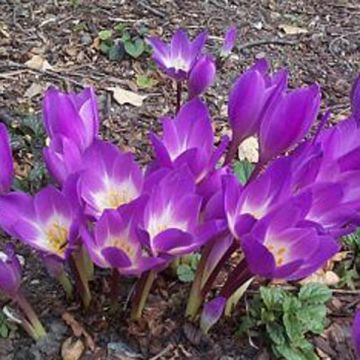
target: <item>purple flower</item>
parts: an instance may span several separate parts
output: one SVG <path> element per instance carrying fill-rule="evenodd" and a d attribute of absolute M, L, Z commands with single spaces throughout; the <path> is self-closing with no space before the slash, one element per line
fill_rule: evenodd
<path fill-rule="evenodd" d="M 213 83 L 215 79 L 216 73 L 216 67 L 214 59 L 211 56 L 205 55 L 198 59 L 195 64 L 191 70 L 189 75 L 188 82 L 189 100 L 204 93 Z"/>
<path fill-rule="evenodd" d="M 351 105 L 352 115 L 358 124 L 360 123 L 360 75 L 358 75 L 357 79 L 356 79 L 352 88 L 351 95 Z"/>
<path fill-rule="evenodd" d="M 157 37 L 152 37 L 147 40 L 150 45 L 153 49 L 153 59 L 164 72 L 169 76 L 177 80 L 183 80 L 187 78 L 193 66 L 200 55 L 207 38 L 207 32 L 200 33 L 193 41 L 189 40 L 186 34 L 183 30 L 179 29 L 173 36 L 169 45 L 166 44 Z"/>
<path fill-rule="evenodd" d="M 59 184 L 63 184 L 67 177 L 71 174 L 79 170 L 81 163 L 81 155 L 93 142 L 98 137 L 99 125 L 98 113 L 95 94 L 93 88 L 86 88 L 82 93 L 63 93 L 50 86 L 45 95 L 43 105 L 43 114 L 45 127 L 50 140 L 49 146 L 43 149 L 45 161 L 49 171 L 54 178 Z"/>
<path fill-rule="evenodd" d="M 81 151 L 77 144 L 71 139 L 64 136 L 59 135 L 54 137 L 51 141 L 49 146 L 43 149 L 43 154 L 46 165 L 48 170 L 51 175 L 59 184 L 63 184 L 70 175 L 80 170 L 82 163 L 82 156 Z"/>
<path fill-rule="evenodd" d="M 236 153 L 237 148 L 242 141 L 258 132 L 263 115 L 270 104 L 277 101 L 277 99 L 286 86 L 287 80 L 287 72 L 283 70 L 271 76 L 268 75 L 268 63 L 263 58 L 238 78 L 230 93 L 229 98 L 228 112 L 229 120 L 232 131 L 232 153 Z"/>
<path fill-rule="evenodd" d="M 86 151 L 83 156 L 82 163 L 82 171 L 79 178 L 78 190 L 81 198 L 85 205 L 85 213 L 98 219 L 105 209 L 115 209 L 122 205 L 127 204 L 139 196 L 142 190 L 143 182 L 143 177 L 142 172 L 129 153 L 123 153 L 115 146 L 109 143 L 103 141 L 97 140 Z"/>
<path fill-rule="evenodd" d="M 72 140 L 82 151 L 89 147 L 93 141 L 98 135 L 99 127 L 99 123 L 97 106 L 95 93 L 93 88 L 87 88 L 80 93 L 63 93 L 59 91 L 54 87 L 50 87 L 45 94 L 43 105 L 43 114 L 45 127 L 50 140 L 59 135 L 64 136 Z"/>
<path fill-rule="evenodd" d="M 286 94 L 282 94 L 278 100 L 269 107 L 261 123 L 259 136 L 260 148 L 260 162 L 263 164 L 284 152 L 296 144 L 305 136 L 313 122 L 316 119 L 320 104 L 320 93 L 318 85 L 314 85 L 307 88 L 294 90 Z"/>
<path fill-rule="evenodd" d="M 0 252 L 0 291 L 6 294 L 9 298 L 14 298 L 18 292 L 21 284 L 21 265 L 17 256 L 13 245 L 8 243 L 5 248 L 5 252 Z"/>
<path fill-rule="evenodd" d="M 150 138 L 154 147 L 156 155 L 156 167 L 160 167 L 177 168 L 182 165 L 186 164 L 194 175 L 197 183 L 204 179 L 209 172 L 214 169 L 217 162 L 221 156 L 226 145 L 226 139 L 214 152 L 214 137 L 208 110 L 204 104 L 197 98 L 183 105 L 175 119 L 167 118 L 163 119 L 163 139 L 161 140 L 153 133 L 150 134 Z"/>
<path fill-rule="evenodd" d="M 272 210 L 276 206 L 290 196 L 291 172 L 290 174 L 291 164 L 290 160 L 285 157 L 274 162 L 266 171 L 253 181 L 244 189 L 242 187 L 238 181 L 234 176 L 229 176 L 224 178 L 224 206 L 230 230 L 234 236 L 238 239 L 252 228 L 255 221 L 263 217 Z"/>
<path fill-rule="evenodd" d="M 220 51 L 220 55 L 221 57 L 225 57 L 229 56 L 234 46 L 235 46 L 237 34 L 237 30 L 235 25 L 231 25 L 227 30 L 225 36 L 223 45 Z"/>
<path fill-rule="evenodd" d="M 360 312 L 358 309 L 355 315 L 352 327 L 352 335 L 355 352 L 357 357 L 360 357 Z"/>
<path fill-rule="evenodd" d="M 67 198 L 63 193 L 51 186 L 48 186 L 37 193 L 31 200 L 24 196 L 18 198 L 16 204 L 10 201 L 3 204 L 3 211 L 11 213 L 16 217 L 11 226 L 11 232 L 24 242 L 45 254 L 53 255 L 62 260 L 66 259 L 70 253 L 75 240 L 77 236 L 78 224 L 76 217 L 75 211 L 72 205 L 72 199 Z"/>
<path fill-rule="evenodd" d="M 198 248 L 203 244 L 204 238 L 197 233 L 201 201 L 201 197 L 195 193 L 196 189 L 194 180 L 191 173 L 184 167 L 177 170 L 169 171 L 157 182 L 153 184 L 149 194 L 149 198 L 144 209 L 142 240 L 151 251 L 154 256 L 162 255 L 171 257 L 189 253 Z M 157 177 L 155 173 L 153 176 Z"/>
<path fill-rule="evenodd" d="M 164 263 L 164 260 L 159 258 L 148 255 L 143 248 L 137 230 L 138 225 L 141 219 L 142 208 L 145 198 L 136 200 L 131 204 L 124 206 L 117 210 L 105 210 L 100 218 L 95 224 L 93 232 L 83 227 L 81 231 L 83 239 L 92 260 L 98 266 L 104 268 L 116 268 L 121 274 L 138 276 L 147 271 Z"/>
<path fill-rule="evenodd" d="M 10 144 L 9 138 L 5 124 L 0 123 L 0 165 L 1 169 L 0 176 L 0 194 L 7 193 L 10 189 L 14 173 L 12 154 Z"/>
<path fill-rule="evenodd" d="M 274 278 L 291 280 L 295 280 L 303 278 L 311 274 L 319 268 L 339 250 L 339 246 L 335 240 L 330 236 L 326 235 L 319 235 L 317 231 L 312 227 L 305 227 L 301 225 L 304 221 L 304 211 L 308 206 L 308 197 L 304 197 L 300 200 L 290 199 L 287 203 L 283 204 L 275 209 L 256 223 L 250 233 L 244 236 L 241 240 L 241 245 L 245 255 L 246 260 L 250 270 L 253 274 L 262 276 L 270 279 Z"/>
<path fill-rule="evenodd" d="M 210 328 L 219 320 L 224 310 L 227 300 L 226 298 L 219 296 L 205 304 L 201 315 L 200 324 L 201 330 L 205 333 L 207 333 Z"/>

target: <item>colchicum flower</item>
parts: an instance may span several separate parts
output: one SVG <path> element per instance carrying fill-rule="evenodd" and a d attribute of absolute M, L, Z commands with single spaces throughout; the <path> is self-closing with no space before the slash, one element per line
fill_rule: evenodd
<path fill-rule="evenodd" d="M 116 209 L 120 206 L 128 203 L 137 198 L 141 193 L 143 185 L 143 177 L 142 172 L 129 153 L 122 153 L 115 145 L 98 140 L 96 140 L 85 152 L 82 159 L 82 170 L 79 176 L 78 189 L 81 200 L 85 203 L 85 213 L 99 219 L 104 210 L 109 209 Z"/>
<path fill-rule="evenodd" d="M 147 41 L 153 49 L 153 59 L 166 74 L 176 80 L 185 80 L 188 76 L 194 65 L 201 53 L 207 39 L 207 32 L 200 33 L 193 41 L 189 40 L 184 30 L 177 30 L 173 37 L 172 37 L 170 45 L 165 44 L 163 41 L 156 37 L 149 38 Z"/>
<path fill-rule="evenodd" d="M 16 219 L 12 225 L 12 233 L 24 242 L 43 253 L 48 255 L 52 255 L 61 260 L 67 259 L 72 250 L 72 246 L 77 236 L 78 227 L 78 223 L 72 203 L 63 193 L 51 186 L 49 186 L 39 191 L 29 202 L 28 198 L 21 198 L 16 204 L 10 203 L 3 203 L 3 211 L 11 213 L 16 205 L 15 213 Z"/>
<path fill-rule="evenodd" d="M 182 106 L 175 119 L 167 118 L 163 119 L 163 138 L 161 141 L 158 136 L 153 133 L 150 136 L 156 155 L 155 163 L 152 168 L 166 167 L 171 168 L 177 168 L 186 164 L 194 175 L 196 183 L 200 182 L 205 178 L 207 174 L 213 171 L 227 144 L 227 140 L 225 137 L 218 149 L 214 149 L 214 136 L 210 120 L 209 113 L 204 103 L 197 99 L 195 99 Z"/>
<path fill-rule="evenodd" d="M 21 324 L 31 337 L 32 336 L 36 341 L 46 336 L 46 332 L 34 311 L 22 293 L 21 288 L 21 264 L 18 257 L 15 252 L 14 246 L 12 244 L 8 243 L 5 248 L 5 252 L 0 252 L 0 292 L 2 292 L 11 299 L 16 302 L 22 311 L 23 314 L 19 316 Z"/>
<path fill-rule="evenodd" d="M 277 102 L 277 100 L 286 87 L 287 83 L 287 71 L 281 70 L 270 77 L 268 73 L 268 64 L 266 60 L 262 59 L 240 76 L 231 90 L 229 97 L 228 113 L 229 121 L 232 131 L 232 139 L 231 146 L 228 152 L 226 163 L 229 163 L 235 155 L 238 147 L 245 139 L 258 133 L 263 116 L 270 105 Z"/>
<path fill-rule="evenodd" d="M 93 262 L 98 266 L 102 268 L 115 268 L 120 274 L 130 276 L 139 276 L 143 273 L 165 262 L 162 259 L 150 256 L 143 248 L 142 244 L 138 236 L 137 228 L 141 219 L 141 215 L 142 211 L 140 207 L 143 206 L 143 199 L 138 199 L 129 204 L 122 207 L 117 210 L 105 210 L 95 225 L 93 232 L 83 227 L 81 234 Z"/>
<path fill-rule="evenodd" d="M 7 131 L 6 126 L 0 122 L 0 164 L 1 168 L 0 177 L 0 194 L 7 193 L 10 189 L 12 183 L 14 172 L 12 156 L 9 137 Z"/>
<path fill-rule="evenodd" d="M 225 35 L 224 42 L 221 49 L 220 50 L 220 55 L 221 57 L 225 57 L 229 56 L 231 52 L 235 45 L 236 41 L 237 34 L 237 30 L 235 25 L 231 25 L 227 30 Z"/>
<path fill-rule="evenodd" d="M 63 184 L 69 174 L 78 171 L 81 165 L 81 155 L 93 142 L 98 137 L 99 125 L 98 111 L 95 94 L 93 88 L 86 88 L 82 93 L 63 93 L 52 87 L 47 90 L 44 98 L 43 107 L 43 115 L 45 127 L 50 140 L 49 146 L 44 149 L 44 158 L 49 171 L 54 178 L 59 184 Z"/>

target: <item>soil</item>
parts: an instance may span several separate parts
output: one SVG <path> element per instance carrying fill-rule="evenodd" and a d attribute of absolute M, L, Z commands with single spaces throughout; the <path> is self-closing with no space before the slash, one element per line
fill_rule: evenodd
<path fill-rule="evenodd" d="M 239 73 L 256 59 L 264 57 L 270 59 L 274 69 L 287 65 L 290 72 L 291 86 L 298 86 L 316 81 L 322 87 L 323 109 L 330 109 L 335 121 L 349 114 L 349 94 L 352 82 L 360 70 L 360 3 L 356 0 L 319 1 L 315 0 L 206 0 L 200 1 L 176 0 L 66 1 L 56 0 L 42 1 L 0 0 L 0 120 L 8 123 L 25 114 L 37 114 L 40 110 L 43 91 L 51 84 L 70 90 L 79 90 L 90 83 L 95 87 L 99 100 L 103 136 L 123 148 L 134 152 L 141 163 L 145 163 L 153 156 L 147 137 L 150 129 L 160 130 L 159 118 L 175 110 L 174 84 L 154 69 L 148 56 L 143 55 L 137 59 L 126 58 L 120 61 L 111 61 L 98 50 L 99 42 L 97 38 L 99 31 L 112 28 L 119 23 L 127 24 L 133 31 L 141 31 L 145 26 L 148 34 L 169 37 L 177 27 L 186 28 L 193 36 L 204 28 L 209 30 L 208 52 L 214 52 L 218 49 L 227 26 L 235 23 L 238 29 L 238 45 L 231 57 L 219 66 L 216 84 L 210 89 L 205 97 L 210 108 L 218 136 L 227 132 L 226 107 L 228 91 Z M 190 285 L 179 282 L 171 273 L 160 274 L 152 291 L 141 323 L 130 323 L 127 295 L 133 286 L 132 279 L 122 279 L 119 298 L 111 301 L 109 274 L 99 270 L 92 285 L 94 300 L 90 310 L 83 312 L 77 300 L 68 304 L 61 289 L 50 279 L 36 254 L 18 243 L 19 253 L 25 257 L 24 289 L 50 334 L 46 341 L 35 345 L 19 328 L 6 339 L 0 339 L 0 359 L 61 359 L 61 349 L 65 340 L 78 334 L 64 319 L 64 314 L 71 314 L 86 332 L 78 336 L 86 349 L 82 359 L 270 359 L 270 354 L 259 338 L 250 339 L 236 335 L 240 317 L 245 311 L 242 302 L 232 318 L 221 321 L 208 337 L 201 335 L 195 326 L 184 322 L 184 310 Z M 312 339 L 322 359 L 354 359 L 350 338 L 350 322 L 360 298 L 360 290 L 337 289 L 329 306 L 329 322 L 325 335 Z M 142 106 L 118 105 L 108 88 L 121 87 L 147 96 Z M 148 89 L 138 89 L 136 74 L 148 74 L 158 83 Z M 36 55 L 52 68 L 37 64 L 34 70 L 27 62 Z M 9 240 L 5 235 L 0 240 L 2 244 Z M 256 292 L 258 284 L 251 289 Z M 17 154 L 21 166 L 21 156 Z"/>

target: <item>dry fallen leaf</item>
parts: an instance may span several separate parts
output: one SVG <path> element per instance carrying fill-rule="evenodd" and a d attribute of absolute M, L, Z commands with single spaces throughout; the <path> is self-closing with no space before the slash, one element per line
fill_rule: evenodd
<path fill-rule="evenodd" d="M 43 85 L 42 85 L 38 83 L 34 83 L 25 91 L 24 95 L 25 97 L 30 99 L 42 93 L 44 89 Z"/>
<path fill-rule="evenodd" d="M 255 137 L 251 137 L 247 139 L 239 146 L 238 150 L 238 154 L 239 160 L 243 160 L 247 159 L 249 162 L 256 163 L 258 162 L 259 155 L 258 148 L 258 141 Z"/>
<path fill-rule="evenodd" d="M 339 283 L 340 279 L 338 275 L 335 272 L 331 271 L 325 271 L 322 269 L 320 269 L 308 277 L 299 282 L 301 283 L 299 284 L 305 284 L 314 282 L 323 284 L 329 286 L 333 286 Z"/>
<path fill-rule="evenodd" d="M 90 335 L 76 319 L 70 313 L 66 312 L 61 316 L 66 324 L 72 328 L 73 333 L 76 337 L 80 337 L 82 334 L 84 337 L 87 345 L 91 351 L 95 350 L 96 346 L 94 341 Z"/>
<path fill-rule="evenodd" d="M 53 69 L 51 65 L 49 64 L 47 60 L 43 58 L 39 55 L 35 55 L 24 64 L 33 69 L 40 70 L 51 70 Z"/>
<path fill-rule="evenodd" d="M 83 343 L 80 339 L 75 339 L 71 337 L 70 337 L 66 339 L 62 345 L 61 351 L 61 355 L 63 360 L 79 360 L 81 357 L 85 349 L 85 347 Z"/>
<path fill-rule="evenodd" d="M 144 95 L 140 95 L 134 92 L 123 89 L 119 87 L 112 87 L 114 88 L 109 88 L 106 90 L 112 91 L 115 101 L 121 105 L 128 104 L 138 107 L 142 106 L 143 102 L 143 100 L 148 96 Z"/>
<path fill-rule="evenodd" d="M 304 34 L 308 33 L 308 31 L 307 29 L 291 25 L 283 24 L 281 24 L 277 27 L 281 30 L 286 34 L 289 35 L 293 35 Z"/>

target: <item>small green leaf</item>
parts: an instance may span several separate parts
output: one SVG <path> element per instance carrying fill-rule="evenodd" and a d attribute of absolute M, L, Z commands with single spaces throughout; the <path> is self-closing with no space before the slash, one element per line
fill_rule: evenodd
<path fill-rule="evenodd" d="M 177 267 L 177 275 L 180 281 L 185 282 L 185 283 L 192 282 L 194 279 L 194 272 L 191 267 L 187 264 L 182 264 Z"/>
<path fill-rule="evenodd" d="M 234 166 L 234 173 L 237 178 L 241 184 L 245 184 L 250 177 L 252 172 L 254 168 L 254 165 L 247 160 L 240 160 L 242 161 L 237 161 Z"/>
<path fill-rule="evenodd" d="M 114 26 L 114 30 L 120 33 L 121 33 L 125 30 L 126 26 L 126 24 L 124 23 L 119 23 Z"/>
<path fill-rule="evenodd" d="M 304 330 L 305 330 L 302 322 L 298 320 L 297 314 L 296 314 L 288 312 L 283 315 L 283 321 L 286 331 L 287 334 L 291 342 L 297 343 L 302 341 L 304 338 Z"/>
<path fill-rule="evenodd" d="M 331 297 L 332 293 L 330 289 L 324 285 L 323 284 L 315 283 L 308 283 L 301 288 L 299 292 L 299 299 L 303 302 L 308 302 L 314 304 L 322 304 L 328 301 Z"/>
<path fill-rule="evenodd" d="M 101 42 L 100 46 L 100 50 L 103 54 L 107 55 L 109 52 L 111 48 L 112 47 L 105 42 Z"/>
<path fill-rule="evenodd" d="M 276 287 L 261 287 L 260 290 L 261 299 L 262 299 L 268 309 L 281 309 L 282 304 L 286 296 L 286 294 L 283 289 Z"/>
<path fill-rule="evenodd" d="M 7 338 L 9 334 L 9 329 L 7 325 L 5 324 L 7 323 L 2 323 L 0 326 L 0 336 L 3 338 Z"/>
<path fill-rule="evenodd" d="M 284 358 L 290 360 L 308 360 L 301 351 L 299 351 L 296 349 L 295 349 L 288 344 L 284 344 L 282 345 L 274 346 L 275 349 L 278 354 L 280 355 L 279 358 L 283 357 Z"/>
<path fill-rule="evenodd" d="M 327 315 L 327 310 L 325 305 L 312 305 L 308 306 L 304 306 L 301 311 L 301 319 L 304 323 L 306 326 L 307 331 L 310 331 L 317 334 L 321 334 L 323 332 L 325 323 L 326 313 Z"/>
<path fill-rule="evenodd" d="M 124 43 L 128 41 L 131 41 L 131 36 L 129 32 L 127 31 L 125 31 L 122 36 L 121 39 L 122 42 Z"/>
<path fill-rule="evenodd" d="M 199 253 L 193 253 L 191 256 L 190 262 L 190 266 L 194 272 L 195 272 L 199 263 L 201 258 L 201 254 Z"/>
<path fill-rule="evenodd" d="M 110 30 L 103 30 L 99 32 L 98 37 L 99 35 L 100 40 L 104 41 L 109 40 L 112 36 L 112 31 Z"/>
<path fill-rule="evenodd" d="M 115 44 L 111 46 L 107 54 L 110 61 L 118 61 L 123 59 L 124 55 L 124 49 L 122 44 Z"/>
<path fill-rule="evenodd" d="M 266 329 L 267 333 L 272 341 L 273 342 L 277 345 L 280 345 L 285 344 L 285 340 L 286 341 L 284 328 L 279 324 L 275 322 L 266 325 Z"/>
<path fill-rule="evenodd" d="M 139 38 L 134 41 L 129 40 L 124 42 L 125 51 L 132 57 L 135 58 L 139 58 L 137 57 L 141 56 L 145 49 L 145 44 L 143 40 Z"/>
<path fill-rule="evenodd" d="M 157 84 L 158 83 L 157 80 L 154 79 L 143 74 L 137 74 L 136 77 L 136 82 L 137 86 L 141 89 L 147 89 L 151 88 Z"/>

